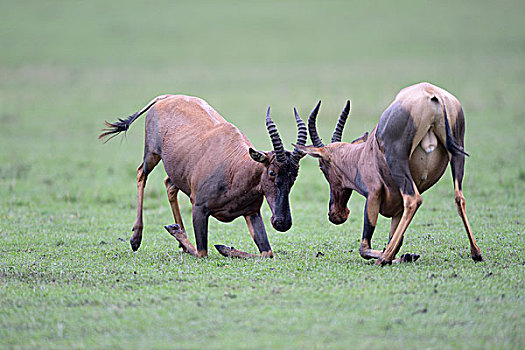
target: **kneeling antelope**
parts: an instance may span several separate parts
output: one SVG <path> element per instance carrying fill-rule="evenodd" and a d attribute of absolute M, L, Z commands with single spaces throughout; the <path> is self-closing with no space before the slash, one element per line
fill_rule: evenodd
<path fill-rule="evenodd" d="M 143 195 L 148 175 L 161 159 L 168 176 L 165 180 L 166 190 L 176 224 L 165 227 L 179 242 L 184 251 L 198 257 L 207 256 L 208 220 L 210 216 L 224 222 L 229 222 L 240 216 L 244 216 L 249 230 L 262 256 L 273 257 L 260 211 L 265 197 L 272 212 L 271 223 L 276 230 L 286 232 L 292 225 L 289 202 L 289 194 L 298 174 L 299 161 L 305 154 L 295 148 L 292 153 L 285 150 L 275 125 L 270 116 L 269 107 L 266 117 L 266 124 L 274 150 L 269 152 L 257 151 L 245 135 L 237 128 L 228 122 L 207 103 L 199 98 L 180 95 L 163 95 L 154 99 L 140 111 L 125 119 L 120 119 L 114 123 L 108 123 L 99 138 L 112 137 L 127 129 L 139 117 L 147 111 L 145 126 L 145 144 L 143 161 L 137 169 L 137 180 L 138 194 L 137 215 L 130 242 L 133 250 L 137 250 L 141 244 L 143 228 Z M 189 242 L 185 233 L 177 197 L 179 190 L 189 196 L 192 205 L 193 223 L 197 249 Z M 298 131 L 297 145 L 305 145 L 307 134 L 306 125 L 295 112 Z M 254 255 L 223 246 L 215 246 L 224 255 L 238 257 L 249 257 Z"/>
<path fill-rule="evenodd" d="M 474 237 L 466 215 L 465 200 L 462 191 L 465 158 L 467 154 L 463 149 L 465 126 L 464 115 L 460 102 L 450 93 L 428 83 L 420 83 L 401 90 L 392 103 L 382 114 L 378 123 L 370 135 L 366 134 L 351 143 L 341 142 L 342 132 L 351 107 L 348 101 L 340 117 L 330 144 L 324 145 L 318 135 L 315 124 L 320 102 L 309 116 L 308 127 L 313 146 L 296 146 L 301 150 L 319 159 L 319 165 L 330 186 L 329 219 L 333 224 L 341 224 L 347 220 L 349 213 L 347 203 L 353 190 L 366 197 L 363 233 L 359 251 L 364 259 L 377 259 L 376 264 L 415 260 L 419 255 L 405 254 L 399 259 L 394 259 L 402 244 L 405 231 L 422 202 L 421 194 L 439 180 L 450 161 L 455 191 L 456 208 L 463 222 L 470 244 L 471 258 L 476 261 L 482 261 L 483 257 Z M 371 249 L 371 241 L 379 214 L 392 218 L 389 243 L 384 251 Z"/>

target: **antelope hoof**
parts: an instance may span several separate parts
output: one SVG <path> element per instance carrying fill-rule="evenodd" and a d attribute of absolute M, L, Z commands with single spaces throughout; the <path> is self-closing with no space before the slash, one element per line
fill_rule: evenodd
<path fill-rule="evenodd" d="M 375 265 L 378 266 L 384 266 L 388 264 L 389 265 L 393 264 L 392 263 L 392 261 L 389 261 L 384 258 L 384 257 L 380 257 L 376 260 Z"/>
<path fill-rule="evenodd" d="M 139 248 L 141 244 L 141 239 L 134 239 L 133 236 L 130 240 L 130 244 L 133 251 L 137 251 Z"/>
<path fill-rule="evenodd" d="M 402 262 L 414 262 L 418 260 L 420 256 L 421 255 L 415 254 L 406 253 L 402 255 L 401 256 L 399 260 L 400 264 Z"/>
<path fill-rule="evenodd" d="M 483 255 L 482 257 L 481 253 L 471 254 L 473 260 L 476 262 L 483 262 L 484 260 Z"/>
<path fill-rule="evenodd" d="M 142 225 L 134 225 L 132 229 L 133 234 L 132 235 L 130 241 L 131 247 L 133 251 L 137 251 L 139 248 L 141 244 L 143 227 Z"/>
<path fill-rule="evenodd" d="M 171 234 L 174 235 L 175 233 L 179 233 L 176 231 L 180 231 L 180 226 L 177 224 L 171 224 L 173 225 L 168 225 L 164 226 L 167 231 Z"/>
<path fill-rule="evenodd" d="M 216 244 L 215 247 L 220 254 L 226 257 L 230 257 L 231 252 L 234 250 L 234 247 L 229 247 L 224 245 L 220 245 Z"/>

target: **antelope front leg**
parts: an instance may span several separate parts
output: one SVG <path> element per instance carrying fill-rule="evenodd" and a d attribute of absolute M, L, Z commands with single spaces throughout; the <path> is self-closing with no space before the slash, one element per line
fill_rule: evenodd
<path fill-rule="evenodd" d="M 188 253 L 194 256 L 198 257 L 197 250 L 191 243 L 188 239 L 184 230 L 177 224 L 172 224 L 174 225 L 169 225 L 165 226 L 165 228 L 179 243 L 179 247 L 182 247 L 184 252 Z"/>
<path fill-rule="evenodd" d="M 241 258 L 245 258 L 266 257 L 273 258 L 273 253 L 270 246 L 267 236 L 262 218 L 258 212 L 256 214 L 244 216 L 251 235 L 261 254 L 259 255 L 248 253 L 238 250 L 233 247 L 229 247 L 222 245 L 215 245 L 216 249 L 224 256 L 229 257 Z"/>
<path fill-rule="evenodd" d="M 403 214 L 395 231 L 387 247 L 380 257 L 376 262 L 376 265 L 383 265 L 392 263 L 394 259 L 396 253 L 400 248 L 402 241 L 404 233 L 408 227 L 416 212 L 419 207 L 422 203 L 422 199 L 417 191 L 412 195 L 402 194 L 404 205 L 404 209 Z"/>
<path fill-rule="evenodd" d="M 167 192 L 168 199 L 171 207 L 175 222 L 180 227 L 175 231 L 182 231 L 182 232 L 186 238 L 187 243 L 191 245 L 187 240 L 187 236 L 184 227 L 181 215 L 177 197 L 179 190 L 173 183 L 169 177 L 166 177 L 164 181 Z M 181 243 L 179 239 L 172 233 L 168 230 L 179 242 L 179 247 L 182 248 L 184 252 L 188 252 L 188 248 L 186 244 Z"/>
<path fill-rule="evenodd" d="M 206 205 L 198 205 L 194 204 L 192 212 L 193 212 L 193 225 L 196 243 L 197 249 L 197 257 L 207 257 L 208 232 L 208 223 L 209 213 L 208 209 Z"/>
<path fill-rule="evenodd" d="M 250 258 L 257 258 L 262 256 L 260 255 L 254 254 L 235 249 L 234 246 L 230 247 L 223 245 L 215 245 L 215 247 L 220 254 L 226 257 L 237 258 L 245 259 Z"/>
<path fill-rule="evenodd" d="M 365 259 L 376 259 L 380 257 L 382 253 L 381 251 L 371 249 L 371 240 L 376 226 L 377 220 L 379 213 L 379 208 L 380 202 L 379 198 L 376 194 L 372 194 L 368 196 L 365 206 L 364 215 L 363 233 L 362 240 L 359 249 L 360 256 Z"/>
<path fill-rule="evenodd" d="M 405 253 L 400 258 L 396 259 L 393 260 L 392 263 L 413 262 L 414 262 L 418 260 L 420 256 L 419 254 L 415 254 Z M 398 216 L 392 217 L 391 224 L 391 229 L 389 237 L 389 243 L 392 238 L 400 222 L 402 216 L 400 215 Z M 403 242 L 403 238 L 402 238 L 399 244 L 397 249 L 394 253 L 393 256 L 395 257 L 401 247 Z"/>
<path fill-rule="evenodd" d="M 194 205 L 193 210 L 193 225 L 195 234 L 197 249 L 190 243 L 183 229 L 177 224 L 165 226 L 165 229 L 174 237 L 175 237 L 184 250 L 190 254 L 198 258 L 207 256 L 207 235 L 208 213 L 205 207 Z"/>
<path fill-rule="evenodd" d="M 263 220 L 259 212 L 249 216 L 244 216 L 251 235 L 260 252 L 263 257 L 273 258 L 273 253 L 269 243 Z"/>

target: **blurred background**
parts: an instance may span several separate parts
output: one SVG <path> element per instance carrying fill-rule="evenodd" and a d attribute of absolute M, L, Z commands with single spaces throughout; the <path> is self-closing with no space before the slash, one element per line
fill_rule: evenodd
<path fill-rule="evenodd" d="M 525 82 L 525 26 L 522 19 L 525 8 L 523 1 L 395 1 L 354 2 L 350 1 L 272 1 L 256 2 L 234 1 L 86 1 L 2 1 L 0 19 L 0 140 L 3 190 L 14 189 L 17 177 L 39 177 L 45 188 L 70 196 L 90 184 L 90 191 L 107 191 L 107 186 L 122 179 L 122 169 L 112 176 L 114 168 L 122 168 L 131 182 L 142 156 L 143 119 L 134 124 L 125 141 L 103 145 L 95 139 L 103 122 L 132 114 L 158 94 L 175 93 L 199 96 L 242 130 L 260 150 L 271 148 L 264 126 L 264 112 L 269 105 L 287 147 L 294 141 L 296 130 L 291 110 L 295 105 L 304 119 L 319 99 L 323 101 L 318 125 L 322 137 L 327 141 L 346 99 L 352 99 L 352 113 L 343 139 L 347 141 L 373 128 L 382 112 L 401 88 L 422 81 L 429 81 L 454 93 L 464 105 L 467 121 L 466 149 L 473 155 L 466 166 L 497 175 L 497 181 L 511 183 L 524 174 L 524 140 L 522 136 Z M 483 161 L 486 153 L 500 156 L 489 164 Z M 42 188 L 24 185 L 22 190 L 42 193 Z M 302 162 L 306 168 L 317 166 L 312 159 Z M 317 173 L 312 185 L 324 186 Z M 514 171 L 502 173 L 500 168 L 511 165 Z M 52 185 L 61 178 L 59 189 Z M 130 193 L 133 183 L 122 192 Z"/>

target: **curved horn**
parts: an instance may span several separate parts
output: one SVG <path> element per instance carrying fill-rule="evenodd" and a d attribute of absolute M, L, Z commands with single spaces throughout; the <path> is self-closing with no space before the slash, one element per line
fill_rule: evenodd
<path fill-rule="evenodd" d="M 306 145 L 307 137 L 307 129 L 305 124 L 303 120 L 302 120 L 297 112 L 296 108 L 294 108 L 294 114 L 296 121 L 298 129 L 298 133 L 296 145 L 301 145 L 303 146 Z M 292 161 L 296 164 L 298 164 L 300 160 L 305 154 L 297 149 L 298 148 L 294 148 L 294 150 L 291 156 L 292 157 Z"/>
<path fill-rule="evenodd" d="M 331 142 L 340 142 L 342 138 L 342 135 L 345 124 L 347 119 L 350 112 L 350 100 L 347 100 L 346 104 L 340 116 L 334 132 L 332 138 Z"/>
<path fill-rule="evenodd" d="M 312 142 L 315 147 L 324 147 L 324 145 L 318 135 L 316 128 L 316 120 L 319 109 L 320 108 L 321 100 L 320 100 L 316 106 L 312 111 L 308 119 L 308 129 L 310 136 Z"/>
<path fill-rule="evenodd" d="M 266 126 L 271 139 L 272 144 L 278 161 L 280 162 L 284 162 L 286 158 L 285 155 L 284 148 L 275 124 L 272 120 L 270 116 L 270 107 L 268 107 L 266 118 Z"/>

